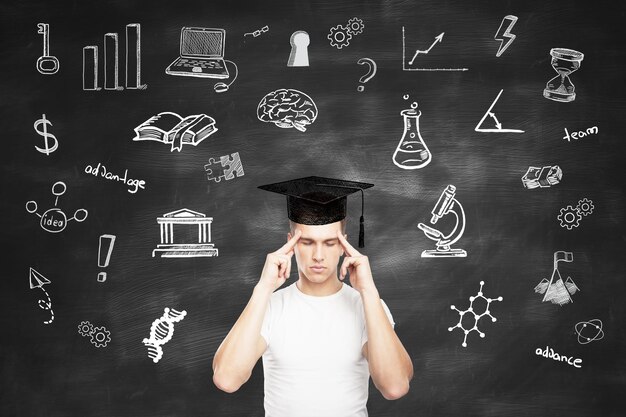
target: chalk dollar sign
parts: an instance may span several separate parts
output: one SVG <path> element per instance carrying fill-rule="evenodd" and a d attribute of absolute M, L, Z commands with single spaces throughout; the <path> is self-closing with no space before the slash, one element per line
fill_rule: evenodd
<path fill-rule="evenodd" d="M 43 149 L 35 146 L 36 150 L 47 155 L 55 151 L 58 147 L 58 142 L 56 138 L 53 134 L 47 132 L 47 124 L 53 125 L 48 119 L 47 121 L 45 114 L 43 114 L 41 119 L 38 119 L 34 124 L 34 128 L 38 134 L 44 137 L 45 148 Z M 48 139 L 54 140 L 53 146 L 49 147 Z M 39 125 L 43 125 L 43 131 L 38 130 Z"/>

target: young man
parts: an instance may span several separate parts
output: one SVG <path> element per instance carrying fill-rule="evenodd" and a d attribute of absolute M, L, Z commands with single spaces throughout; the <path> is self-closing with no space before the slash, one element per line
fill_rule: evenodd
<path fill-rule="evenodd" d="M 368 415 L 366 407 L 370 374 L 375 385 L 386 399 L 397 399 L 407 394 L 413 374 L 411 359 L 393 329 L 394 323 L 388 308 L 380 298 L 372 276 L 368 259 L 348 242 L 345 234 L 346 196 L 374 185 L 319 177 L 308 177 L 259 187 L 265 190 L 287 195 L 290 231 L 287 235 L 287 243 L 275 252 L 268 254 L 261 276 L 246 307 L 216 352 L 213 363 L 215 385 L 223 391 L 234 392 L 248 380 L 258 359 L 263 356 L 266 417 L 362 417 Z M 289 278 L 293 254 L 298 268 L 298 281 L 275 292 Z M 349 272 L 351 287 L 342 282 Z M 338 271 L 340 256 L 345 257 Z"/>

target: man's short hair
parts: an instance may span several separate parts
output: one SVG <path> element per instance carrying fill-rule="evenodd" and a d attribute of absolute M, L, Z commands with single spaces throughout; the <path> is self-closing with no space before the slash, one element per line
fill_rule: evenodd
<path fill-rule="evenodd" d="M 347 218 L 343 218 L 345 219 L 340 220 L 341 226 L 341 230 L 344 235 L 346 232 L 346 230 Z M 299 223 L 294 222 L 291 220 L 289 220 L 289 225 L 290 231 L 293 235 L 296 225 Z"/>

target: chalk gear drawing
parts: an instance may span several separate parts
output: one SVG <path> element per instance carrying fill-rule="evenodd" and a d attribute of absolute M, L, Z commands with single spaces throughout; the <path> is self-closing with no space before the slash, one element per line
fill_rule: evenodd
<path fill-rule="evenodd" d="M 341 49 L 345 46 L 349 46 L 352 37 L 362 33 L 364 28 L 364 24 L 362 20 L 356 17 L 354 17 L 348 21 L 346 26 L 340 24 L 331 28 L 327 37 L 329 40 L 331 46 Z"/>
<path fill-rule="evenodd" d="M 572 207 L 570 204 L 565 207 L 560 209 L 560 212 L 557 218 L 559 221 L 561 227 L 566 228 L 570 230 L 574 227 L 578 227 L 579 223 L 583 216 L 586 216 L 593 213 L 594 208 L 595 208 L 592 201 L 586 198 L 582 198 L 578 203 L 576 207 Z"/>
<path fill-rule="evenodd" d="M 90 342 L 95 346 L 99 348 L 102 347 L 106 347 L 111 340 L 110 335 L 111 333 L 103 326 L 98 327 L 94 327 L 89 321 L 82 321 L 78 326 L 78 331 L 81 336 L 85 337 L 90 336 Z"/>
<path fill-rule="evenodd" d="M 501 296 L 495 299 L 488 298 L 484 296 L 482 290 L 485 281 L 480 281 L 480 288 L 476 296 L 469 297 L 470 304 L 468 309 L 463 311 L 459 310 L 453 305 L 451 305 L 451 309 L 456 310 L 459 315 L 459 321 L 455 326 L 447 328 L 449 332 L 453 331 L 457 327 L 464 331 L 464 339 L 462 345 L 463 347 L 467 347 L 467 338 L 469 333 L 473 331 L 477 331 L 482 339 L 486 335 L 478 329 L 478 323 L 483 316 L 487 315 L 492 318 L 492 322 L 496 322 L 498 320 L 490 314 L 489 308 L 492 301 L 502 301 L 503 297 Z M 481 298 L 487 302 L 484 313 L 478 314 L 473 310 L 473 303 L 477 298 Z M 475 320 L 473 328 L 465 329 L 462 324 L 463 316 L 468 313 L 473 314 Z"/>
<path fill-rule="evenodd" d="M 65 183 L 58 181 L 52 185 L 52 193 L 56 196 L 54 208 L 49 209 L 42 215 L 36 212 L 38 207 L 36 202 L 31 200 L 26 203 L 26 209 L 30 214 L 34 213 L 41 218 L 40 225 L 45 231 L 52 233 L 59 233 L 65 229 L 69 221 L 74 220 L 81 222 L 87 218 L 88 212 L 84 209 L 77 209 L 72 218 L 68 219 L 63 211 L 56 207 L 58 202 L 58 198 L 65 193 L 67 187 Z"/>
<path fill-rule="evenodd" d="M 185 310 L 179 311 L 165 307 L 163 316 L 157 319 L 152 323 L 150 331 L 150 337 L 143 339 L 142 343 L 148 347 L 148 354 L 150 358 L 152 358 L 154 363 L 156 363 L 163 357 L 163 351 L 161 346 L 170 341 L 173 336 L 174 330 L 174 323 L 179 322 L 184 319 L 187 314 Z"/>

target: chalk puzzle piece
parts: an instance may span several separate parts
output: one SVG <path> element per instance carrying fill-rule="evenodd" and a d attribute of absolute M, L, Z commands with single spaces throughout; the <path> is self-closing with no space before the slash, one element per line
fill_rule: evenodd
<path fill-rule="evenodd" d="M 230 180 L 235 178 L 244 176 L 243 166 L 238 151 L 229 155 L 220 156 L 219 162 L 212 158 L 209 159 L 209 163 L 204 165 L 205 170 L 207 173 L 207 179 L 212 180 L 218 183 L 223 179 Z"/>

